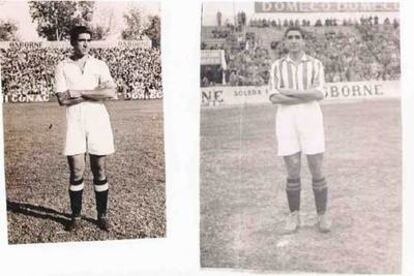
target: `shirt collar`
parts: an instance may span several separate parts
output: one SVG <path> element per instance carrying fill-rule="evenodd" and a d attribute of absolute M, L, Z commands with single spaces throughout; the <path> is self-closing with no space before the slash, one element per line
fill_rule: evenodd
<path fill-rule="evenodd" d="M 87 62 L 95 58 L 91 55 L 89 53 L 86 57 L 86 61 L 84 62 Z M 75 63 L 75 61 L 70 58 L 70 56 L 66 57 L 65 61 L 71 63 Z"/>
<path fill-rule="evenodd" d="M 311 56 L 309 56 L 305 53 L 304 53 L 301 58 L 300 61 L 301 62 L 307 62 L 311 60 L 310 57 Z M 284 59 L 288 62 L 290 62 L 294 63 L 293 58 L 292 60 L 289 54 L 287 54 Z"/>

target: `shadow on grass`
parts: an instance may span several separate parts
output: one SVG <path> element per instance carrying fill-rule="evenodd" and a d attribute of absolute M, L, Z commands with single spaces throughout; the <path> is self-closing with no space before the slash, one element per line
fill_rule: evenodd
<path fill-rule="evenodd" d="M 41 206 L 31 205 L 33 204 L 14 202 L 7 200 L 7 211 L 9 212 L 21 214 L 33 217 L 42 219 L 51 220 L 61 224 L 66 228 L 67 228 L 71 220 L 71 215 L 66 213 L 59 212 L 53 209 Z M 89 218 L 83 217 L 83 219 L 89 222 L 96 224 L 96 220 Z"/>

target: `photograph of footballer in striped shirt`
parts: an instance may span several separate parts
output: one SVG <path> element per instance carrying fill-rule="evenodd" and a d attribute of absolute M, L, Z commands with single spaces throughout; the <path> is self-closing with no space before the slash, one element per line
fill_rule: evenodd
<path fill-rule="evenodd" d="M 351 273 L 399 273 L 401 269 L 401 139 L 400 102 L 400 32 L 398 3 L 364 2 L 205 2 L 202 11 L 200 87 L 201 85 L 200 236 L 201 267 L 269 271 Z"/>
<path fill-rule="evenodd" d="M 317 223 L 320 232 L 330 232 L 330 222 L 326 215 L 328 187 L 322 170 L 323 154 L 325 150 L 325 139 L 322 113 L 318 102 L 324 98 L 323 87 L 325 83 L 323 65 L 319 60 L 306 54 L 305 49 L 304 33 L 300 27 L 291 26 L 287 28 L 284 35 L 288 52 L 285 56 L 277 60 L 272 64 L 270 76 L 270 101 L 278 106 L 276 117 L 276 133 L 278 144 L 278 155 L 283 157 L 287 173 L 286 193 L 290 212 L 284 229 L 286 233 L 292 233 L 299 229 L 300 223 L 300 215 L 299 217 L 301 181 L 300 177 L 301 163 L 301 152 L 306 156 L 312 178 L 312 184 L 318 218 Z"/>

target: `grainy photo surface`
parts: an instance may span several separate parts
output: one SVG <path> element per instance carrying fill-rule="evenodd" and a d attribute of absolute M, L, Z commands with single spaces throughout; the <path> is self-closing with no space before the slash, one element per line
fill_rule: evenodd
<path fill-rule="evenodd" d="M 160 54 L 160 5 L 156 2 L 44 1 L 0 1 L 0 36 L 1 82 L 4 118 L 5 170 L 7 203 L 8 239 L 10 244 L 148 238 L 166 237 L 166 212 L 165 186 L 161 66 Z"/>
<path fill-rule="evenodd" d="M 400 107 L 400 24 L 398 3 L 346 2 L 204 2 L 202 8 L 201 51 L 201 111 L 200 198 L 201 202 L 200 241 L 201 266 L 205 268 L 227 268 L 260 271 L 399 274 L 401 270 L 401 130 Z"/>

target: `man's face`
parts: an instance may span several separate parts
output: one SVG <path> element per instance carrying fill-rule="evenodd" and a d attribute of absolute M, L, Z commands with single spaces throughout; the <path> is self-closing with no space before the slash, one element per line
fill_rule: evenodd
<path fill-rule="evenodd" d="M 293 53 L 302 51 L 304 49 L 305 43 L 300 32 L 295 30 L 292 30 L 287 33 L 285 38 L 287 42 L 288 51 Z"/>
<path fill-rule="evenodd" d="M 80 55 L 83 56 L 88 54 L 90 47 L 91 37 L 89 33 L 80 33 L 78 36 L 77 41 L 75 41 L 74 46 L 75 52 Z"/>

